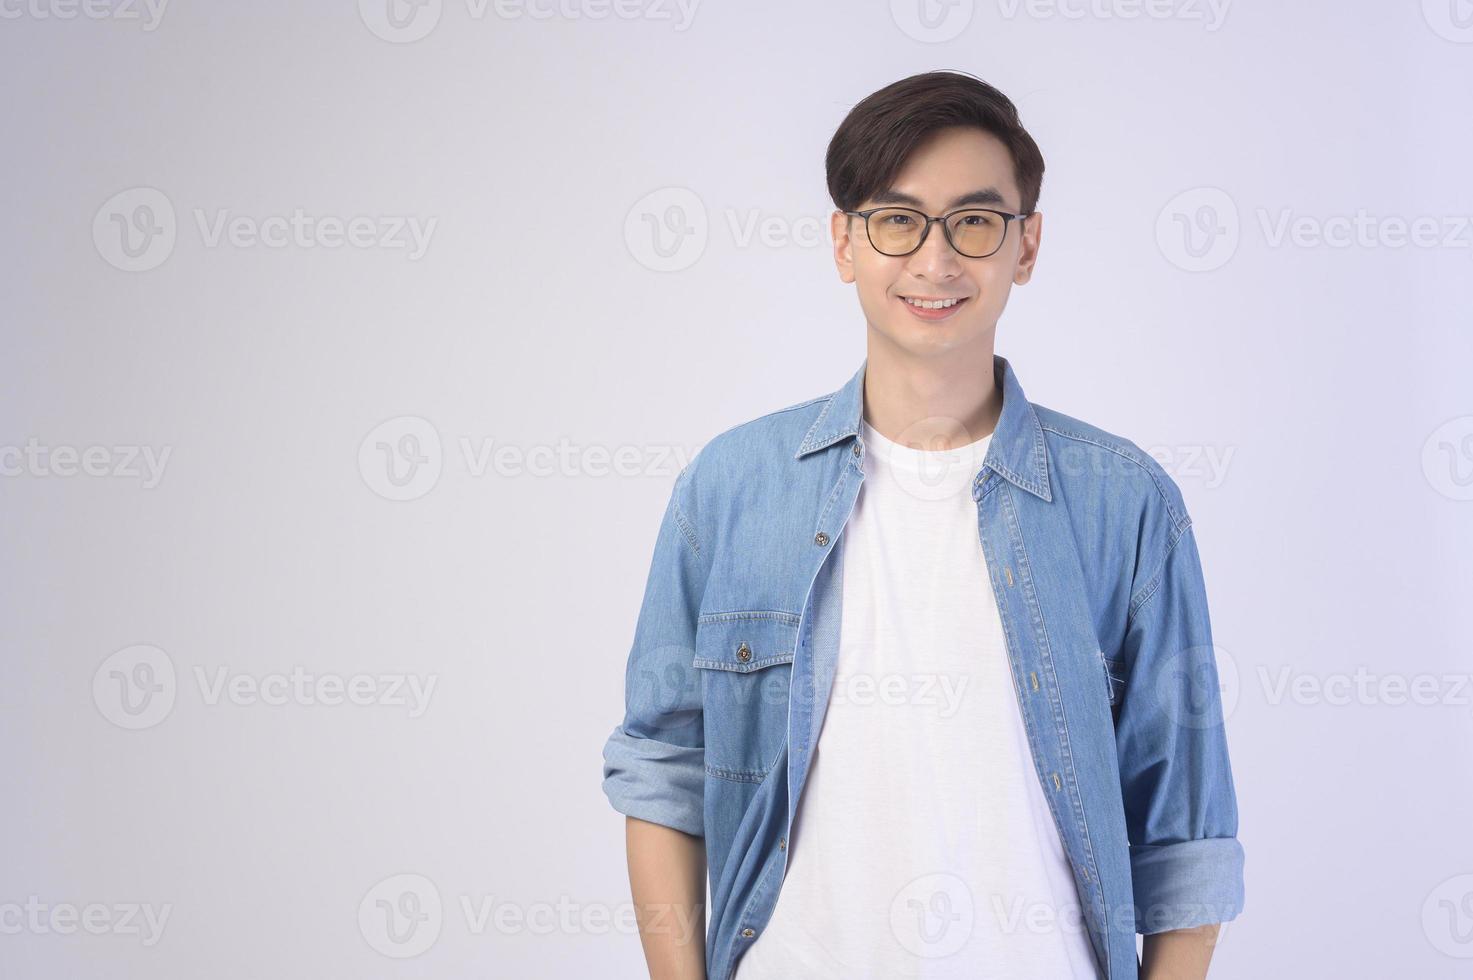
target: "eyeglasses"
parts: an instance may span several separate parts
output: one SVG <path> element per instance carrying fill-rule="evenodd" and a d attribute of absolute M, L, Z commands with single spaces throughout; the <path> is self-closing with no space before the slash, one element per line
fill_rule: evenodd
<path fill-rule="evenodd" d="M 932 222 L 941 222 L 946 239 L 957 252 L 966 257 L 985 258 L 995 253 L 1003 244 L 1011 221 L 1025 219 L 1035 212 L 1016 214 L 989 209 L 974 208 L 958 210 L 942 216 L 929 216 L 920 211 L 902 207 L 882 207 L 861 211 L 843 211 L 847 215 L 865 218 L 867 236 L 872 246 L 882 254 L 894 257 L 909 255 L 919 249 L 928 235 Z"/>

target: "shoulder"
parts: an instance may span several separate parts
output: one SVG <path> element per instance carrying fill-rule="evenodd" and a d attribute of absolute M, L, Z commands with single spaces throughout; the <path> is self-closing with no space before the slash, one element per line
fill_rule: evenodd
<path fill-rule="evenodd" d="M 1051 476 L 1065 484 L 1066 495 L 1071 484 L 1085 484 L 1087 490 L 1102 490 L 1105 502 L 1136 506 L 1148 511 L 1159 510 L 1178 531 L 1191 523 L 1179 486 L 1157 459 L 1126 436 L 1109 431 L 1059 411 L 1034 403 L 1033 408 L 1043 430 L 1052 468 Z"/>
<path fill-rule="evenodd" d="M 805 434 L 825 408 L 836 392 L 829 392 L 761 414 L 720 431 L 702 445 L 688 463 L 682 478 L 693 481 L 706 481 L 730 475 L 738 469 L 749 474 L 755 469 L 763 470 L 783 467 L 794 459 Z"/>

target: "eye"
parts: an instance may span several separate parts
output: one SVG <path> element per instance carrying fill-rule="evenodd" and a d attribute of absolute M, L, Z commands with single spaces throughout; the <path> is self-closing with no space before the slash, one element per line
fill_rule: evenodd
<path fill-rule="evenodd" d="M 882 216 L 882 221 L 884 224 L 902 227 L 914 223 L 914 218 L 910 214 L 898 213 L 890 213 Z"/>

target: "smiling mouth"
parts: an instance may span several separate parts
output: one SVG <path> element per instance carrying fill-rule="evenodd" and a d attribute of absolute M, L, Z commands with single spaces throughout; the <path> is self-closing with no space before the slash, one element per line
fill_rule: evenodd
<path fill-rule="evenodd" d="M 933 298 L 902 296 L 901 300 L 912 307 L 924 309 L 948 309 L 965 302 L 966 297 Z"/>
<path fill-rule="evenodd" d="M 920 319 L 933 321 L 946 319 L 953 316 L 971 297 L 911 297 L 902 295 L 898 298 L 911 314 Z"/>

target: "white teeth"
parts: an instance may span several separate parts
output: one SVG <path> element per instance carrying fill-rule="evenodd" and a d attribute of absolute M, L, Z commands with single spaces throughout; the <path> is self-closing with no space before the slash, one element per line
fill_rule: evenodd
<path fill-rule="evenodd" d="M 917 300 L 907 297 L 902 298 L 911 305 L 925 309 L 945 309 L 955 305 L 962 300 L 957 299 L 949 299 L 937 301 L 931 301 Z"/>

